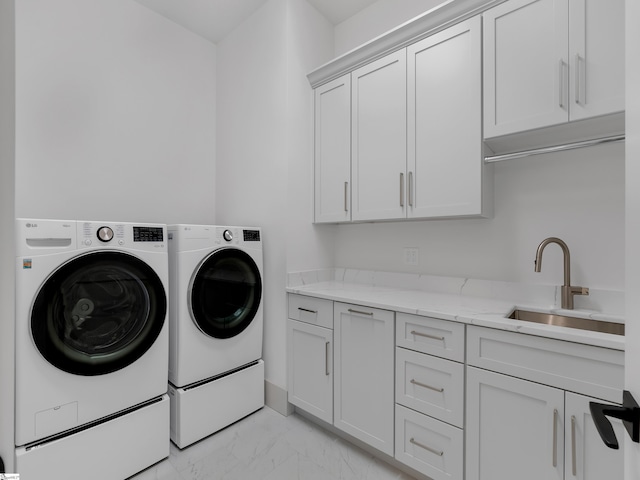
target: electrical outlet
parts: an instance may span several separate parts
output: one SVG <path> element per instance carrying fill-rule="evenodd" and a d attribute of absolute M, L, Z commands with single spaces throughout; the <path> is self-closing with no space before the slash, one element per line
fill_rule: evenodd
<path fill-rule="evenodd" d="M 406 247 L 403 249 L 404 255 L 404 263 L 408 265 L 419 265 L 419 249 L 414 247 Z"/>

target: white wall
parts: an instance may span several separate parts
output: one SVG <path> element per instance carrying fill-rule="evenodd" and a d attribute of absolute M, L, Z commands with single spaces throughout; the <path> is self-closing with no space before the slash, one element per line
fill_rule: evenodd
<path fill-rule="evenodd" d="M 286 301 L 285 286 L 287 269 L 328 267 L 332 265 L 331 249 L 323 245 L 322 236 L 316 236 L 310 223 L 312 208 L 311 177 L 312 159 L 312 94 L 305 75 L 313 67 L 329 60 L 332 52 L 331 25 L 303 0 L 271 0 L 218 44 L 218 99 L 217 103 L 218 127 L 216 213 L 219 224 L 252 225 L 263 227 L 265 336 L 264 340 L 265 378 L 279 387 L 286 387 Z"/>
<path fill-rule="evenodd" d="M 2 227 L 0 231 L 0 456 L 3 460 L 7 472 L 13 472 L 14 430 L 14 305 L 14 278 L 15 258 L 13 245 L 14 225 L 14 206 L 15 140 L 15 85 L 14 0 L 1 0 L 0 5 L 0 223 Z"/>
<path fill-rule="evenodd" d="M 77 0 L 22 0 L 16 4 L 16 107 L 17 111 L 16 156 L 16 214 L 21 217 L 132 221 L 213 223 L 215 219 L 215 46 L 139 4 L 128 0 L 91 1 Z"/>
<path fill-rule="evenodd" d="M 640 3 L 635 0 L 627 0 L 625 5 L 626 29 L 626 142 L 626 280 L 628 294 L 626 298 L 626 317 L 625 388 L 633 394 L 636 400 L 640 400 L 640 322 L 637 315 L 640 310 L 640 253 L 638 246 L 640 242 L 640 89 L 640 9 Z M 627 436 L 625 440 L 625 480 L 634 480 L 640 478 L 640 444 L 631 442 Z"/>
<path fill-rule="evenodd" d="M 287 271 L 301 271 L 334 266 L 334 244 L 335 226 L 314 226 L 312 222 L 314 210 L 313 173 L 314 135 L 314 94 L 305 75 L 333 57 L 333 26 L 304 0 L 289 0 L 288 30 L 289 32 L 287 76 L 288 108 L 287 128 L 288 136 L 288 158 L 287 239 L 286 247 L 287 261 Z"/>
<path fill-rule="evenodd" d="M 341 55 L 355 48 L 429 10 L 441 4 L 443 0 L 379 0 L 341 23 L 335 26 L 335 45 L 334 52 L 336 57 Z"/>
<path fill-rule="evenodd" d="M 535 273 L 533 263 L 537 246 L 545 237 L 556 236 L 562 238 L 570 247 L 572 284 L 608 290 L 624 290 L 624 144 L 613 144 L 494 164 L 494 196 L 495 214 L 493 218 L 383 223 L 339 226 L 336 240 L 336 266 L 362 269 L 422 273 L 518 282 L 560 285 L 563 279 L 561 250 L 556 246 L 548 246 L 544 251 L 542 273 Z M 419 247 L 419 263 L 417 267 L 405 265 L 402 257 L 403 247 Z"/>

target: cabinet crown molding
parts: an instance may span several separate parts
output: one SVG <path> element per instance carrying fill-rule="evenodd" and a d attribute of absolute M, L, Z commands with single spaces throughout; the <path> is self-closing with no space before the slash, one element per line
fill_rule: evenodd
<path fill-rule="evenodd" d="M 479 14 L 488 9 L 505 1 L 506 0 L 446 0 L 441 4 L 356 48 L 346 53 L 310 72 L 307 77 L 313 89 L 319 86 L 376 59 L 415 42 L 462 21 Z"/>

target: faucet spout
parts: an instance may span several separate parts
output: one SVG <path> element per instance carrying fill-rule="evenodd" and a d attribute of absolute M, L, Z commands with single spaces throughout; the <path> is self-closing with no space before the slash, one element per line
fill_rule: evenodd
<path fill-rule="evenodd" d="M 549 237 L 542 241 L 537 248 L 535 262 L 535 272 L 541 272 L 542 262 L 542 257 L 545 247 L 551 243 L 555 243 L 559 245 L 563 252 L 564 282 L 561 288 L 562 295 L 561 302 L 561 307 L 565 309 L 574 309 L 573 295 L 589 295 L 589 289 L 584 287 L 571 286 L 570 273 L 570 253 L 567 244 L 562 240 L 556 237 Z"/>
<path fill-rule="evenodd" d="M 535 267 L 535 272 L 541 272 L 542 262 L 542 255 L 545 247 L 551 243 L 555 243 L 559 245 L 563 252 L 564 278 L 564 282 L 563 286 L 570 286 L 570 252 L 566 243 L 558 237 L 549 237 L 542 241 L 539 245 L 536 252 Z"/>

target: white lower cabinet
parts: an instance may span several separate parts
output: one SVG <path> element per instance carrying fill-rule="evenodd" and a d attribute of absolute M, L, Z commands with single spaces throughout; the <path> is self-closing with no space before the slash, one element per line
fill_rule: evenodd
<path fill-rule="evenodd" d="M 464 480 L 464 379 L 465 375 L 464 360 L 465 328 L 463 324 L 427 317 L 398 313 L 396 323 L 396 436 L 395 459 L 435 480 Z"/>
<path fill-rule="evenodd" d="M 623 447 L 622 443 L 628 437 L 622 422 L 608 417 L 612 424 L 616 436 L 621 445 L 619 450 L 610 449 L 604 445 L 597 431 L 589 409 L 589 402 L 608 403 L 589 397 L 567 392 L 565 396 L 565 445 L 565 479 L 588 480 L 597 480 L 601 479 L 614 480 L 623 480 L 624 474 Z"/>
<path fill-rule="evenodd" d="M 394 454 L 394 312 L 372 308 L 335 302 L 334 307 L 334 426 L 341 430 L 391 456 Z"/>
<path fill-rule="evenodd" d="M 288 322 L 288 398 L 290 403 L 434 480 L 623 480 L 623 448 L 615 450 L 606 447 L 599 436 L 589 410 L 589 402 L 603 403 L 622 401 L 624 352 L 599 347 L 475 326 L 439 319 L 290 294 Z M 610 418 L 619 442 L 624 442 L 627 436 L 621 421 Z"/>
<path fill-rule="evenodd" d="M 288 401 L 292 404 L 328 423 L 332 423 L 333 419 L 333 302 L 299 295 L 289 295 L 289 318 L 287 323 L 288 381 Z"/>
<path fill-rule="evenodd" d="M 564 429 L 562 423 L 562 414 L 564 407 L 564 391 L 555 388 L 467 366 L 466 480 L 562 480 L 564 475 Z"/>
<path fill-rule="evenodd" d="M 598 434 L 589 411 L 589 401 L 602 403 L 600 400 L 497 373 L 468 366 L 467 371 L 466 480 L 550 480 L 559 479 L 594 480 L 599 479 L 622 480 L 624 463 L 621 450 L 612 450 L 605 446 Z M 617 438 L 621 441 L 626 435 L 621 421 L 612 420 Z"/>
<path fill-rule="evenodd" d="M 288 401 L 326 422 L 331 423 L 333 419 L 333 379 L 332 356 L 333 332 L 329 329 L 289 319 L 287 323 L 288 335 L 288 348 L 290 365 L 288 375 Z"/>
<path fill-rule="evenodd" d="M 589 411 L 589 401 L 602 403 L 601 398 L 622 398 L 624 353 L 598 347 L 472 326 L 467 327 L 467 366 L 465 470 L 467 480 L 568 480 L 623 479 L 623 451 L 608 449 L 599 437 Z M 623 442 L 626 436 L 621 421 L 612 420 L 618 441 Z M 576 394 L 565 389 L 575 389 Z"/>

